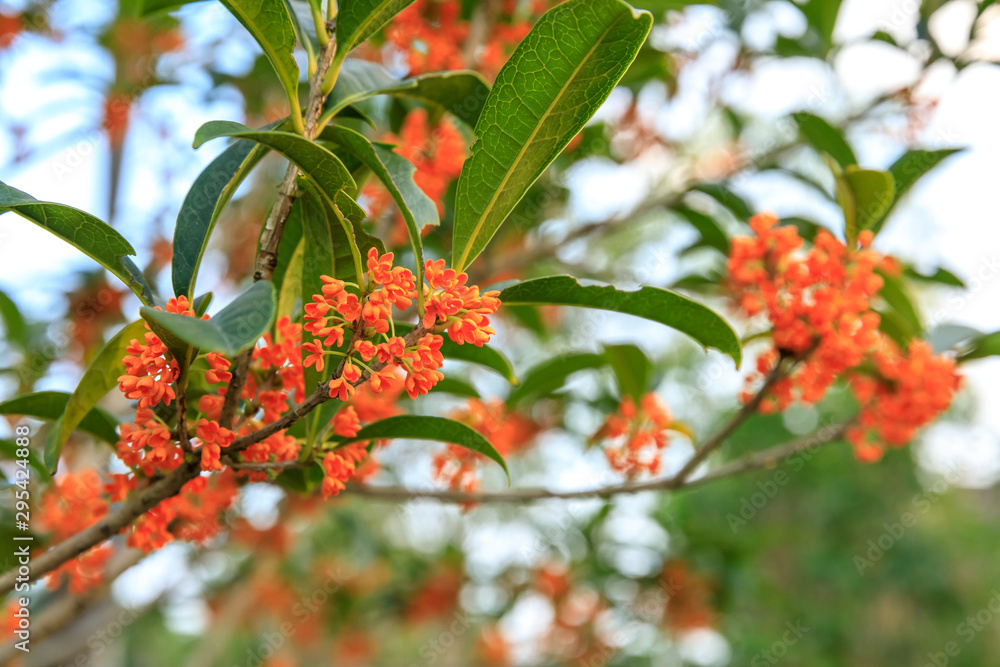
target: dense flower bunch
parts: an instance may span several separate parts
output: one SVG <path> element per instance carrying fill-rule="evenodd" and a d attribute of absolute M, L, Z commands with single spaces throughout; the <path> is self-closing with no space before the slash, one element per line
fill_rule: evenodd
<path fill-rule="evenodd" d="M 540 430 L 540 426 L 533 420 L 521 414 L 508 411 L 503 401 L 496 399 L 489 401 L 470 399 L 464 407 L 452 412 L 450 418 L 468 425 L 483 435 L 505 459 L 528 446 Z M 436 454 L 432 461 L 432 471 L 435 480 L 451 488 L 471 492 L 479 489 L 478 465 L 483 459 L 482 455 L 457 445 L 451 445 Z"/>
<path fill-rule="evenodd" d="M 62 541 L 102 519 L 108 512 L 108 502 L 98 473 L 91 468 L 77 473 L 67 473 L 55 481 L 42 497 L 39 508 L 38 526 L 56 541 Z M 100 583 L 104 567 L 112 552 L 111 547 L 103 543 L 65 563 L 50 575 L 50 584 L 57 585 L 65 579 L 71 592 L 77 595 Z"/>
<path fill-rule="evenodd" d="M 630 395 L 621 400 L 618 412 L 610 415 L 594 435 L 591 441 L 602 441 L 606 457 L 612 469 L 631 478 L 643 474 L 657 475 L 661 470 L 662 450 L 669 444 L 670 430 L 683 431 L 683 426 L 674 421 L 668 409 L 662 403 L 657 395 L 650 393 L 642 397 L 638 406 Z"/>
<path fill-rule="evenodd" d="M 385 31 L 388 41 L 404 52 L 412 74 L 441 70 L 476 69 L 491 79 L 495 77 L 513 49 L 529 32 L 535 19 L 548 8 L 549 0 L 532 0 L 527 15 L 518 13 L 518 0 L 503 0 L 502 13 L 482 37 L 482 43 L 472 52 L 467 52 L 467 42 L 470 36 L 470 22 L 462 17 L 462 3 L 457 0 L 418 0 L 395 17 Z"/>
<path fill-rule="evenodd" d="M 452 120 L 444 116 L 432 125 L 425 109 L 419 108 L 408 113 L 398 136 L 390 133 L 383 137 L 383 141 L 397 145 L 394 150 L 413 164 L 416 168 L 414 181 L 428 197 L 436 203 L 440 214 L 444 213 L 444 196 L 452 182 L 459 177 L 467 153 L 466 141 Z M 377 219 L 392 206 L 392 197 L 380 182 L 374 181 L 367 184 L 363 190 L 370 218 Z M 408 240 L 408 233 L 401 215 L 397 212 L 394 230 L 389 242 L 398 246 Z"/>
<path fill-rule="evenodd" d="M 953 359 L 932 355 L 927 344 L 914 340 L 905 353 L 879 329 L 880 317 L 871 305 L 884 283 L 877 271 L 896 272 L 899 264 L 869 248 L 873 236 L 868 230 L 859 234 L 859 248 L 849 248 L 825 231 L 819 232 L 810 248 L 806 250 L 794 226 L 779 226 L 773 214 L 759 214 L 749 221 L 756 237 L 734 239 L 728 261 L 729 285 L 748 317 L 766 313 L 772 327 L 773 348 L 757 360 L 758 377 L 768 375 L 783 358 L 795 360 L 793 372 L 777 381 L 760 407 L 765 412 L 783 410 L 795 400 L 811 403 L 820 401 L 838 378 L 847 377 L 862 407 L 860 426 L 851 429 L 848 435 L 860 459 L 873 461 L 882 455 L 880 443 L 899 446 L 911 440 L 917 428 L 931 421 L 948 407 L 959 382 Z M 752 392 L 747 388 L 742 397 L 747 401 Z"/>

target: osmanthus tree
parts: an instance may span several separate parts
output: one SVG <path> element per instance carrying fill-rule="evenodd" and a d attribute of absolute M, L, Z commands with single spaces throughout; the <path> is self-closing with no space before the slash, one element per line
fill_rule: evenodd
<path fill-rule="evenodd" d="M 144 555 L 176 541 L 255 554 L 215 592 L 225 616 L 254 619 L 245 638 L 231 619 L 220 641 L 182 644 L 183 660 L 208 665 L 227 659 L 296 665 L 332 650 L 337 664 L 439 660 L 466 629 L 478 662 L 605 663 L 623 649 L 607 622 L 624 607 L 677 633 L 715 625 L 712 586 L 681 558 L 672 558 L 623 597 L 605 562 L 575 573 L 559 559 L 497 580 L 490 613 L 450 618 L 462 586 L 461 555 L 452 550 L 430 559 L 381 544 L 335 496 L 461 503 L 473 515 L 481 505 L 551 499 L 603 499 L 650 490 L 681 491 L 847 441 L 860 462 L 878 462 L 887 449 L 902 447 L 949 409 L 960 386 L 959 363 L 994 353 L 997 338 L 965 332 L 950 350 L 932 345 L 909 295 L 914 281 L 962 284 L 944 269 L 929 277 L 872 247 L 897 203 L 922 176 L 956 151 L 907 150 L 887 171 L 862 168 L 840 129 L 817 115 L 801 111 L 792 118 L 797 135 L 755 154 L 752 168 L 790 173 L 840 209 L 845 224 L 836 233 L 808 220 L 755 212 L 726 182 L 749 167 L 737 156 L 638 206 L 630 216 L 579 227 L 555 244 L 532 233 L 565 194 L 554 174 L 601 153 L 625 163 L 669 146 L 644 121 L 636 105 L 617 122 L 590 122 L 618 85 L 640 87 L 654 78 L 674 84 L 681 62 L 647 43 L 655 16 L 618 0 L 517 3 L 384 0 L 290 3 L 279 0 L 222 0 L 258 44 L 283 95 L 255 128 L 230 120 L 208 121 L 193 136 L 194 147 L 224 138 L 233 140 L 195 179 L 176 216 L 168 281 L 134 263 L 135 249 L 116 229 L 91 214 L 0 184 L 0 210 L 12 212 L 74 245 L 130 290 L 141 305 L 89 357 L 79 385 L 72 392 L 32 391 L 33 378 L 0 407 L 0 413 L 51 422 L 44 430 L 4 443 L 15 503 L 30 496 L 33 543 L 29 580 L 63 592 L 34 615 L 34 642 L 56 633 L 107 594 L 109 582 Z M 642 318 L 680 333 L 738 368 L 751 349 L 739 409 L 689 423 L 675 417 L 655 389 L 665 371 L 692 367 L 691 358 L 651 358 L 637 345 L 600 343 L 604 331 L 563 312 L 564 307 Z M 621 263 L 645 239 L 627 236 L 624 223 L 662 210 L 691 225 L 699 237 L 683 254 L 714 257 L 670 289 L 653 284 L 625 290 L 592 279 L 622 279 L 588 252 L 573 275 L 544 273 L 546 266 L 573 267 L 563 248 L 595 240 Z M 481 489 L 481 468 L 527 453 L 546 432 L 570 432 L 603 451 L 609 471 L 606 483 L 567 491 L 527 487 Z M 215 230 L 237 195 L 267 200 L 248 237 L 257 240 L 238 295 L 219 306 L 198 276 Z M 436 441 L 431 467 L 440 490 L 385 485 L 376 476 L 397 439 Z M 776 54 L 829 58 L 838 4 L 812 0 L 799 6 L 809 25 L 801 39 L 779 38 Z M 555 621 L 529 656 L 493 621 L 530 595 L 546 599 Z M 285 492 L 280 523 L 260 531 L 237 516 L 241 489 L 259 482 Z M 766 419 L 800 404 L 828 405 L 833 425 L 779 442 L 785 428 Z M 528 337 L 542 361 L 516 377 L 510 359 L 491 344 L 499 317 L 511 338 Z M 596 551 L 610 505 L 581 521 L 570 514 L 558 532 L 577 537 L 575 550 Z M 469 365 L 485 368 L 510 384 L 505 400 L 483 398 L 465 374 Z M 613 380 L 595 401 L 566 382 L 579 371 L 606 370 Z M 816 155 L 831 188 L 780 160 L 805 145 Z M 8 342 L 30 349 L 27 327 L 12 300 L 2 297 Z M 129 100 L 109 94 L 107 126 L 115 144 L 123 142 Z M 401 638 L 371 640 L 387 623 L 386 607 L 412 626 Z M 769 446 L 738 450 L 731 441 L 769 424 Z M 450 643 L 429 641 L 420 624 L 445 617 Z M 124 420 L 98 406 L 114 391 L 132 404 Z M 288 163 L 275 196 L 266 170 L 271 153 Z M 389 48 L 402 57 L 408 77 L 395 79 L 380 60 Z M 574 422 L 580 404 L 603 413 L 587 434 Z M 464 400 L 456 410 L 414 400 L 431 392 Z M 156 14 L 184 3 L 147 0 L 134 14 Z M 113 453 L 79 458 L 89 439 L 112 444 Z M 15 565 L 0 577 L 5 594 L 26 581 Z M 332 544 L 366 551 L 365 565 L 347 561 Z M 689 455 L 668 465 L 665 457 L 686 445 Z M 725 16 L 737 27 L 749 13 L 734 9 Z M 181 47 L 175 37 L 156 48 L 164 53 Z M 726 108 L 736 136 L 743 121 Z M 743 338 L 726 319 L 739 318 Z"/>

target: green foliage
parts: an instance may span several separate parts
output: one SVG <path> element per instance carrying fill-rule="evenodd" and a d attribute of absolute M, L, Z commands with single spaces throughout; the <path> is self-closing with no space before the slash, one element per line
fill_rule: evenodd
<path fill-rule="evenodd" d="M 449 112 L 469 126 L 475 126 L 491 89 L 478 73 L 471 71 L 460 71 L 432 73 L 401 80 L 393 78 L 379 64 L 362 60 L 348 59 L 343 64 L 336 83 L 324 104 L 324 115 L 334 116 L 351 105 L 377 95 L 392 95 L 398 97 L 414 99 Z"/>
<path fill-rule="evenodd" d="M 0 292 L 0 319 L 2 319 L 5 329 L 5 338 L 8 342 L 23 348 L 27 347 L 28 343 L 28 331 L 26 323 L 20 311 L 15 303 L 11 300 L 7 294 Z"/>
<path fill-rule="evenodd" d="M 507 399 L 507 405 L 513 408 L 527 399 L 548 396 L 562 387 L 570 375 L 582 370 L 601 368 L 608 364 L 608 359 L 604 355 L 593 353 L 571 353 L 548 359 L 528 371 L 519 385 L 512 390 Z"/>
<path fill-rule="evenodd" d="M 20 415 L 47 421 L 56 421 L 64 414 L 72 394 L 55 391 L 42 391 L 17 397 L 0 403 L 0 415 Z M 104 410 L 94 407 L 78 423 L 77 430 L 90 434 L 113 446 L 118 440 L 117 432 L 118 420 Z"/>
<path fill-rule="evenodd" d="M 353 437 L 341 441 L 345 443 L 373 440 L 396 439 L 400 438 L 430 440 L 455 444 L 485 456 L 498 464 L 504 471 L 509 481 L 509 474 L 506 463 L 490 442 L 479 433 L 465 424 L 449 419 L 438 417 L 414 415 L 399 415 L 374 422 L 365 426 Z"/>
<path fill-rule="evenodd" d="M 192 296 L 201 261 L 215 226 L 224 209 L 239 186 L 268 151 L 267 147 L 249 140 L 239 140 L 224 151 L 207 166 L 196 179 L 185 198 L 177 217 L 173 241 L 172 272 L 171 276 L 175 296 Z"/>
<path fill-rule="evenodd" d="M 291 122 L 298 132 L 302 131 L 303 123 L 298 94 L 299 69 L 292 55 L 296 42 L 296 30 L 284 0 L 221 0 L 222 3 L 250 33 L 258 43 L 273 67 L 287 95 L 291 109 Z"/>
<path fill-rule="evenodd" d="M 336 31 L 337 47 L 337 61 L 343 61 L 347 54 L 383 26 L 393 17 L 413 2 L 413 0 L 339 0 L 338 7 Z"/>
<path fill-rule="evenodd" d="M 81 210 L 61 204 L 40 201 L 21 191 L 0 182 L 0 213 L 11 211 L 45 229 L 79 249 L 117 277 L 146 304 L 152 303 L 152 292 L 128 256 L 136 253 L 128 241 L 108 224 Z"/>
<path fill-rule="evenodd" d="M 456 198 L 452 265 L 457 271 L 466 268 L 482 251 L 525 192 L 605 101 L 636 55 L 653 23 L 649 13 L 638 12 L 620 0 L 571 0 L 555 7 L 540 19 L 500 71 L 475 130 L 477 138 L 459 179 Z"/>
<path fill-rule="evenodd" d="M 892 175 L 886 172 L 858 168 L 852 165 L 844 169 L 843 173 L 837 176 L 836 187 L 837 199 L 845 215 L 845 231 L 847 242 L 853 246 L 859 233 L 864 230 L 878 231 L 877 225 L 885 216 L 894 202 L 895 187 Z"/>
<path fill-rule="evenodd" d="M 254 345 L 259 338 L 269 329 L 274 321 L 276 312 L 276 299 L 274 287 L 270 282 L 262 281 L 255 283 L 208 321 L 176 313 L 171 313 L 147 307 L 140 308 L 140 314 L 150 327 L 178 357 L 185 358 L 186 350 L 178 349 L 176 342 L 171 346 L 171 341 L 180 341 L 187 345 L 205 352 L 219 352 L 231 358 Z"/>
<path fill-rule="evenodd" d="M 646 285 L 635 292 L 624 292 L 610 286 L 584 286 L 571 276 L 551 276 L 522 282 L 502 290 L 500 297 L 502 303 L 513 305 L 551 304 L 601 309 L 642 317 L 671 327 L 686 334 L 704 346 L 717 349 L 731 357 L 738 365 L 741 360 L 741 349 L 738 336 L 727 322 L 712 310 L 675 292 Z"/>
<path fill-rule="evenodd" d="M 846 169 L 849 165 L 857 165 L 857 160 L 852 149 L 841 131 L 833 126 L 823 118 L 807 112 L 800 112 L 793 115 L 801 134 L 809 144 L 819 152 L 830 155 L 842 169 Z"/>
<path fill-rule="evenodd" d="M 67 402 L 64 411 L 50 431 L 45 443 L 44 456 L 45 465 L 54 472 L 64 444 L 71 434 L 91 412 L 105 395 L 118 385 L 118 379 L 124 372 L 122 361 L 132 340 L 142 340 L 146 330 L 145 323 L 141 319 L 126 326 L 105 343 L 90 362 L 80 381 Z"/>
<path fill-rule="evenodd" d="M 415 260 L 414 272 L 417 285 L 423 285 L 423 271 L 424 265 L 421 233 L 425 227 L 438 225 L 440 221 L 436 204 L 419 187 L 414 180 L 416 166 L 384 145 L 374 144 L 362 135 L 347 128 L 334 126 L 324 130 L 323 137 L 344 147 L 368 167 L 386 188 L 393 198 L 405 222 Z M 417 297 L 422 304 L 422 290 Z"/>
<path fill-rule="evenodd" d="M 207 141 L 224 136 L 247 139 L 262 144 L 279 153 L 296 165 L 332 206 L 338 192 L 344 189 L 356 190 L 356 184 L 348 170 L 337 156 L 322 146 L 294 133 L 272 130 L 254 130 L 238 123 L 227 121 L 210 121 L 199 128 L 195 135 L 194 148 L 198 147 Z"/>

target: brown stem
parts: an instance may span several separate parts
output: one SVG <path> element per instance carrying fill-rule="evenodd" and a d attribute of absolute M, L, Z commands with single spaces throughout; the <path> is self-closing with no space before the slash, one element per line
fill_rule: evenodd
<path fill-rule="evenodd" d="M 771 388 L 783 377 L 788 373 L 789 368 L 783 364 L 784 359 L 780 359 L 776 365 L 768 375 L 763 384 L 754 396 L 745 404 L 724 424 L 722 428 L 706 441 L 695 453 L 680 471 L 672 478 L 676 484 L 682 485 L 701 463 L 714 451 L 741 425 L 751 416 L 755 413 Z"/>
<path fill-rule="evenodd" d="M 485 492 L 469 493 L 446 490 L 414 490 L 396 487 L 374 487 L 352 483 L 347 486 L 347 493 L 378 499 L 394 501 L 406 501 L 420 499 L 429 499 L 449 503 L 495 503 L 516 504 L 548 499 L 562 499 L 566 500 L 600 498 L 651 491 L 676 490 L 689 488 L 758 468 L 772 467 L 782 460 L 797 453 L 816 448 L 837 440 L 847 429 L 847 424 L 827 429 L 821 429 L 817 432 L 762 451 L 753 453 L 724 465 L 709 473 L 693 480 L 679 480 L 676 476 L 639 483 L 628 483 L 578 491 L 560 492 L 537 488 L 522 489 L 505 492 Z"/>
<path fill-rule="evenodd" d="M 185 461 L 178 468 L 141 491 L 131 494 L 117 511 L 49 549 L 31 562 L 29 576 L 19 579 L 18 569 L 14 568 L 0 576 L 0 595 L 6 594 L 20 581 L 35 581 L 63 564 L 122 531 L 138 518 L 164 500 L 177 494 L 187 482 L 199 475 L 200 465 L 196 460 Z"/>
<path fill-rule="evenodd" d="M 276 433 L 286 429 L 324 402 L 330 399 L 328 383 L 321 383 L 311 395 L 279 419 L 250 434 L 237 439 L 226 449 L 226 454 L 232 455 L 244 450 L 248 447 L 259 442 Z M 414 345 L 422 336 L 428 332 L 421 323 L 412 329 L 407 335 L 404 340 L 407 347 Z M 354 387 L 362 386 L 370 377 L 370 372 L 366 369 L 362 373 L 357 382 L 353 383 Z M 376 372 L 384 368 L 387 364 L 377 361 L 369 365 L 371 369 Z M 343 371 L 342 363 L 330 380 L 338 379 Z"/>

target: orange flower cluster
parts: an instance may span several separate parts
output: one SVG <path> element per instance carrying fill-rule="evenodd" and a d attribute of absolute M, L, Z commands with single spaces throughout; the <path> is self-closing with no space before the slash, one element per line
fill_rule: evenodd
<path fill-rule="evenodd" d="M 681 430 L 668 410 L 654 393 L 643 396 L 638 407 L 630 395 L 621 400 L 618 412 L 609 416 L 605 422 L 592 437 L 592 441 L 602 441 L 607 459 L 612 469 L 631 478 L 644 473 L 655 475 L 661 471 L 662 451 L 669 443 L 668 430 Z"/>
<path fill-rule="evenodd" d="M 534 420 L 517 413 L 508 412 L 503 401 L 496 399 L 486 402 L 476 399 L 469 399 L 465 407 L 452 412 L 450 418 L 466 424 L 483 435 L 496 449 L 505 458 L 527 447 L 540 430 L 540 426 Z M 479 490 L 478 465 L 483 459 L 482 455 L 457 445 L 451 445 L 436 454 L 432 461 L 432 470 L 435 481 L 454 489 L 470 492 Z"/>
<path fill-rule="evenodd" d="M 665 563 L 661 575 L 661 584 L 666 594 L 666 605 L 664 609 L 664 622 L 674 632 L 682 632 L 704 627 L 713 627 L 715 623 L 715 615 L 711 609 L 712 588 L 707 580 L 693 572 L 686 561 L 672 560 Z"/>
<path fill-rule="evenodd" d="M 358 464 L 368 457 L 367 443 L 359 442 L 343 446 L 334 451 L 327 453 L 322 462 L 322 466 L 325 474 L 321 490 L 324 498 L 339 494 L 345 487 L 345 483 L 355 474 Z"/>
<path fill-rule="evenodd" d="M 859 248 L 853 250 L 822 230 L 809 249 L 803 251 L 803 242 L 794 226 L 778 226 L 776 216 L 761 213 L 749 221 L 756 237 L 733 239 L 728 263 L 729 285 L 748 317 L 765 312 L 772 326 L 774 348 L 757 359 L 757 376 L 748 377 L 748 386 L 770 373 L 784 357 L 796 361 L 792 373 L 777 381 L 760 407 L 763 412 L 783 410 L 794 401 L 819 402 L 838 378 L 848 377 L 862 407 L 861 426 L 848 432 L 860 460 L 879 459 L 882 449 L 872 438 L 880 438 L 887 444 L 900 446 L 912 439 L 917 429 L 947 409 L 959 382 L 953 360 L 933 355 L 925 343 L 914 342 L 905 354 L 879 330 L 880 317 L 870 304 L 884 283 L 876 271 L 898 272 L 898 263 L 868 248 L 874 235 L 866 230 L 859 235 Z M 742 395 L 745 402 L 753 394 L 749 387 Z M 861 372 L 863 368 L 874 365 L 874 373 Z"/>
<path fill-rule="evenodd" d="M 8 48 L 14 42 L 17 37 L 24 29 L 22 18 L 20 15 L 11 15 L 0 13 L 0 50 Z"/>
<path fill-rule="evenodd" d="M 128 546 L 147 552 L 158 549 L 177 538 L 203 544 L 218 534 L 222 527 L 219 518 L 231 505 L 238 492 L 235 477 L 231 472 L 211 477 L 197 477 L 188 482 L 177 496 L 169 498 L 147 512 L 134 526 L 127 540 Z"/>
<path fill-rule="evenodd" d="M 447 117 L 440 118 L 435 126 L 431 127 L 426 110 L 419 108 L 410 112 L 405 119 L 399 135 L 387 134 L 382 140 L 396 145 L 395 152 L 409 160 L 416 168 L 414 180 L 424 193 L 437 204 L 439 213 L 444 214 L 444 197 L 450 184 L 459 177 L 467 153 L 465 140 L 454 123 Z M 371 182 L 363 188 L 371 219 L 378 219 L 392 204 L 392 198 L 386 189 L 378 182 Z M 390 243 L 398 246 L 408 240 L 408 232 L 401 215 L 397 213 L 396 224 Z"/>
<path fill-rule="evenodd" d="M 364 372 L 359 365 L 377 358 L 384 368 L 375 372 L 368 368 L 371 389 L 377 393 L 391 389 L 396 379 L 395 367 L 402 367 L 406 372 L 404 387 L 411 398 L 427 393 L 443 376 L 438 369 L 444 364 L 440 349 L 444 341 L 439 334 L 428 333 L 408 348 L 402 337 L 388 335 L 394 328 L 392 307 L 402 310 L 409 307 L 417 296 L 414 276 L 408 269 L 392 266 L 393 252 L 381 255 L 372 247 L 367 256 L 368 277 L 363 298 L 349 291 L 346 282 L 323 275 L 323 288 L 305 307 L 305 328 L 315 339 L 302 346 L 309 354 L 303 363 L 321 370 L 325 367 L 324 357 L 329 354 L 345 354 L 325 349 L 330 346 L 343 347 L 346 330 L 351 330 L 355 348 L 349 351 L 341 374 L 329 382 L 330 396 L 346 402 L 352 398 Z M 498 291 L 481 294 L 478 287 L 466 285 L 468 275 L 444 268 L 443 260 L 435 262 L 428 260 L 426 266 L 428 285 L 423 287 L 427 311 L 423 321 L 425 328 L 446 327 L 450 338 L 458 344 L 470 343 L 481 347 L 494 333 L 487 316 L 499 308 Z M 354 327 L 363 326 L 362 339 L 354 334 Z M 381 335 L 384 341 L 376 344 L 368 338 Z"/>
<path fill-rule="evenodd" d="M 55 541 L 61 541 L 94 524 L 106 516 L 108 512 L 108 504 L 98 473 L 91 468 L 77 473 L 67 473 L 55 481 L 43 495 L 40 501 L 38 527 L 49 533 Z M 69 589 L 73 594 L 80 594 L 99 584 L 102 579 L 104 566 L 113 551 L 107 544 L 101 544 L 68 561 L 52 572 L 49 580 L 51 585 L 57 585 L 66 578 Z"/>
<path fill-rule="evenodd" d="M 478 69 L 491 79 L 495 76 L 513 49 L 528 33 L 535 18 L 546 10 L 549 3 L 545 0 L 536 0 L 531 3 L 531 16 L 516 18 L 518 0 L 504 0 L 502 16 L 489 27 L 489 33 L 475 52 L 467 55 L 465 50 L 470 31 L 470 22 L 461 18 L 461 3 L 457 0 L 418 0 L 395 17 L 386 30 L 387 40 L 406 53 L 411 72 L 417 74 L 432 71 L 471 68 Z"/>
<path fill-rule="evenodd" d="M 931 346 L 924 341 L 912 340 L 905 355 L 892 340 L 884 337 L 872 355 L 877 371 L 877 378 L 857 371 L 848 378 L 854 394 L 861 407 L 857 426 L 850 428 L 846 436 L 853 445 L 858 458 L 864 461 L 880 460 L 883 452 L 882 443 L 892 446 L 903 446 L 914 438 L 918 429 L 932 421 L 949 407 L 961 380 L 955 369 L 955 361 L 947 357 L 934 355 Z"/>

